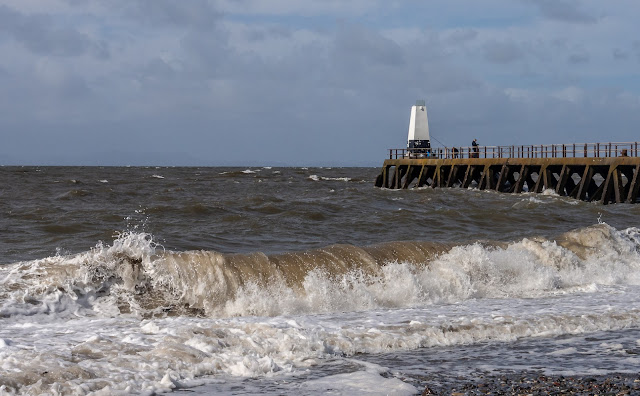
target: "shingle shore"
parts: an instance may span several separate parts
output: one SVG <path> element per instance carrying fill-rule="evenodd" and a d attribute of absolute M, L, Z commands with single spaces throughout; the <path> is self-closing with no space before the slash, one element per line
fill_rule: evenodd
<path fill-rule="evenodd" d="M 466 378 L 459 378 L 460 382 L 453 383 L 449 381 L 435 385 L 427 385 L 421 395 L 453 395 L 457 396 L 468 395 L 640 395 L 640 374 L 618 374 L 602 376 L 552 376 L 535 373 L 526 372 L 524 373 L 492 376 L 492 375 L 478 377 L 474 379 Z"/>

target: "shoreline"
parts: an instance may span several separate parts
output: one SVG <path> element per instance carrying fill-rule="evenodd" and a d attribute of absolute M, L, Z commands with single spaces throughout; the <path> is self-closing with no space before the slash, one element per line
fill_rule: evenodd
<path fill-rule="evenodd" d="M 427 384 L 421 395 L 454 395 L 458 396 L 467 395 L 485 395 L 490 394 L 519 395 L 560 395 L 564 394 L 579 395 L 623 395 L 640 394 L 640 374 L 616 373 L 604 375 L 577 375 L 573 376 L 553 375 L 548 375 L 541 372 L 531 371 L 523 371 L 505 374 L 494 374 L 490 373 L 482 374 L 469 378 L 458 378 L 460 382 L 450 380 L 440 381 L 435 378 L 426 379 Z"/>

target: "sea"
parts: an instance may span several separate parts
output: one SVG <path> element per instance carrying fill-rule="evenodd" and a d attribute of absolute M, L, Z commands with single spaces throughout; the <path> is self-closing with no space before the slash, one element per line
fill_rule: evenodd
<path fill-rule="evenodd" d="M 640 205 L 618 204 L 605 206 L 561 197 L 552 192 L 512 194 L 457 188 L 378 189 L 373 184 L 381 168 L 241 167 L 0 167 L 0 394 L 107 395 L 176 393 L 230 395 L 419 395 L 427 386 L 436 390 L 478 377 L 532 371 L 548 375 L 604 375 L 640 371 Z"/>

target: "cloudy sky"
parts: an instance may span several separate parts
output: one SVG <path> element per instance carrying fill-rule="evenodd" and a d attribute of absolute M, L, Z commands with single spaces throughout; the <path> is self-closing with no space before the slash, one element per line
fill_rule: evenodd
<path fill-rule="evenodd" d="M 474 137 L 486 145 L 536 144 L 640 140 L 640 3 L 636 0 L 424 0 L 0 0 L 0 164 L 79 165 L 351 165 L 380 166 L 389 148 L 405 147 L 410 107 L 418 98 L 427 100 L 432 136 L 444 145 L 468 145 Z"/>

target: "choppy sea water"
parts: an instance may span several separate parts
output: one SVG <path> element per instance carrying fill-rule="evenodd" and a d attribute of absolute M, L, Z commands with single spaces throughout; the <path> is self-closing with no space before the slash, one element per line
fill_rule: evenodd
<path fill-rule="evenodd" d="M 589 375 L 637 372 L 640 365 L 640 205 L 596 205 L 547 194 L 511 194 L 459 189 L 384 190 L 372 187 L 379 168 L 111 168 L 1 167 L 0 178 L 0 393 L 37 394 L 117 394 L 190 391 L 205 394 L 419 394 L 426 384 L 455 381 L 480 374 L 536 369 L 550 374 Z"/>

